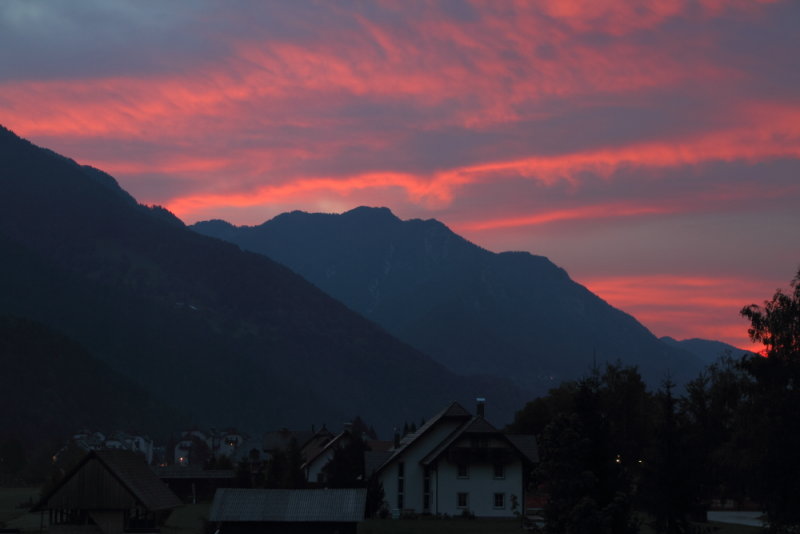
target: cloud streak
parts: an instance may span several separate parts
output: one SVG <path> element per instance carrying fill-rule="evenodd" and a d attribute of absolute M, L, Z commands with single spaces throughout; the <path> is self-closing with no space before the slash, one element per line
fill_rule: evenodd
<path fill-rule="evenodd" d="M 677 338 L 697 327 L 697 317 L 680 319 L 675 303 L 646 309 L 636 301 L 645 288 L 636 281 L 665 276 L 663 269 L 631 270 L 628 266 L 648 263 L 634 255 L 659 243 L 676 243 L 675 232 L 687 227 L 693 245 L 680 249 L 689 270 L 702 279 L 747 280 L 757 271 L 776 286 L 791 276 L 800 242 L 773 225 L 799 224 L 797 174 L 800 170 L 800 98 L 796 60 L 800 37 L 790 22 L 800 17 L 800 5 L 790 1 L 669 0 L 654 2 L 551 0 L 540 2 L 445 1 L 403 2 L 270 3 L 110 4 L 93 0 L 55 1 L 44 6 L 11 0 L 0 5 L 0 122 L 24 136 L 114 174 L 141 201 L 164 205 L 189 222 L 221 215 L 238 223 L 258 223 L 286 209 L 345 210 L 360 204 L 387 204 L 403 217 L 437 217 L 490 249 L 512 246 L 567 260 L 567 270 L 589 280 L 593 266 L 602 264 L 618 303 L 636 307 L 645 323 Z M 735 235 L 745 234 L 739 212 L 763 239 L 758 258 L 735 254 Z M 683 292 L 683 278 L 658 278 L 659 286 Z M 737 319 L 728 319 L 719 335 L 730 342 Z M 688 298 L 685 310 L 710 310 Z M 619 244 L 624 234 L 632 240 L 627 249 Z M 575 251 L 589 246 L 591 258 Z M 650 297 L 668 298 L 669 289 Z M 727 247 L 714 258 L 721 241 Z M 707 293 L 722 289 L 709 283 Z"/>

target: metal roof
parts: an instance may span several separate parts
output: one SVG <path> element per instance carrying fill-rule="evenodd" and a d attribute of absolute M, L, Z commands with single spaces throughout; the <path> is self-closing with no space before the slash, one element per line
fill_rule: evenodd
<path fill-rule="evenodd" d="M 364 518 L 366 499 L 366 489 L 254 489 L 222 488 L 217 490 L 209 514 L 209 521 L 214 522 L 358 522 Z"/>

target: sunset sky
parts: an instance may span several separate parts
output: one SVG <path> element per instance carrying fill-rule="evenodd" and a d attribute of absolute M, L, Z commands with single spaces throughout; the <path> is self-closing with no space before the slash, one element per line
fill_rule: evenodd
<path fill-rule="evenodd" d="M 524 250 L 548 257 L 601 297 L 637 317 L 658 336 L 710 338 L 750 347 L 739 309 L 787 287 L 800 263 L 800 2 L 740 0 L 342 1 L 220 1 L 146 2 L 95 0 L 28 1 L 4 0 L 0 5 L 0 123 L 33 142 L 109 172 L 142 203 L 163 205 L 188 223 L 217 217 L 239 224 L 257 224 L 289 210 L 340 212 L 360 205 L 387 206 L 402 218 L 436 218 L 477 244 L 493 251 Z"/>

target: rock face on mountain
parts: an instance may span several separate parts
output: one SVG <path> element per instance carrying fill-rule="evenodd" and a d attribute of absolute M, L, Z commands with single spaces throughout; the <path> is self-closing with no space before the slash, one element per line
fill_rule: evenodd
<path fill-rule="evenodd" d="M 282 265 L 233 245 L 191 231 L 165 209 L 141 206 L 107 174 L 35 146 L 0 126 L 0 296 L 0 313 L 35 320 L 68 336 L 112 370 L 200 425 L 233 425 L 252 430 L 340 422 L 359 414 L 384 433 L 404 420 L 416 420 L 455 398 L 465 403 L 477 395 L 491 396 L 499 420 L 508 420 L 523 401 L 508 383 L 486 378 L 467 379 L 454 374 L 327 295 Z"/>
<path fill-rule="evenodd" d="M 458 373 L 487 373 L 511 379 L 527 390 L 540 392 L 561 380 L 585 374 L 594 362 L 617 361 L 637 365 L 645 378 L 655 385 L 669 374 L 675 382 L 693 378 L 702 366 L 696 357 L 680 349 L 663 344 L 631 316 L 611 306 L 569 278 L 568 274 L 544 257 L 522 252 L 492 253 L 465 240 L 436 220 L 400 220 L 385 208 L 358 208 L 340 215 L 290 212 L 255 227 L 235 227 L 223 221 L 202 222 L 192 226 L 197 232 L 218 237 L 281 262 L 339 300 Z"/>

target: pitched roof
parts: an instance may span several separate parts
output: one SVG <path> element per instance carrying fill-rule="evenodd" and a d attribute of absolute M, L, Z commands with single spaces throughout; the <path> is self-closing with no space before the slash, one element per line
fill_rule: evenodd
<path fill-rule="evenodd" d="M 390 463 L 399 456 L 419 438 L 426 434 L 432 428 L 441 421 L 445 419 L 463 419 L 468 420 L 473 416 L 461 405 L 457 402 L 452 402 L 450 405 L 430 419 L 415 432 L 407 435 L 400 441 L 399 446 L 392 451 L 392 456 L 387 459 L 376 471 L 377 472 Z"/>
<path fill-rule="evenodd" d="M 45 495 L 32 511 L 38 511 L 47 509 L 47 502 L 61 488 L 91 459 L 96 458 L 131 495 L 147 509 L 153 511 L 170 509 L 180 506 L 182 502 L 159 478 L 150 468 L 141 456 L 131 451 L 121 450 L 92 450 Z"/>
<path fill-rule="evenodd" d="M 364 518 L 366 498 L 366 489 L 304 489 L 300 490 L 280 489 L 251 489 L 223 488 L 217 490 L 209 514 L 209 522 L 357 522 Z"/>
<path fill-rule="evenodd" d="M 538 455 L 535 437 L 531 435 L 510 435 L 502 433 L 481 416 L 476 416 L 466 422 L 455 430 L 419 462 L 423 465 L 428 465 L 436 460 L 460 438 L 464 436 L 487 435 L 494 435 L 501 439 L 503 438 L 526 460 L 533 462 L 538 462 Z"/>
<path fill-rule="evenodd" d="M 348 431 L 343 431 L 334 436 L 327 432 L 323 434 L 318 433 L 303 447 L 302 452 L 304 460 L 303 468 L 312 462 L 319 456 L 339 441 L 346 435 L 350 435 Z"/>
<path fill-rule="evenodd" d="M 513 445 L 531 462 L 535 463 L 539 461 L 538 450 L 538 445 L 535 436 L 531 435 L 507 434 L 505 435 Z"/>

